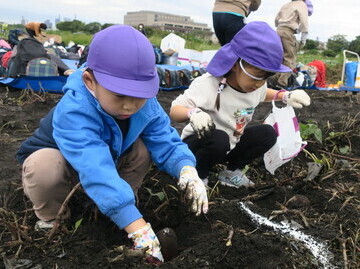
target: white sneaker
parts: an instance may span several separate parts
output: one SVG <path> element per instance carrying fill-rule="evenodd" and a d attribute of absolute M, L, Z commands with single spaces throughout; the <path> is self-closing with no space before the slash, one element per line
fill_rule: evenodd
<path fill-rule="evenodd" d="M 35 227 L 34 226 L 35 231 L 45 231 L 49 230 L 53 228 L 55 223 L 55 220 L 46 221 L 40 220 L 36 222 Z"/>
<path fill-rule="evenodd" d="M 218 178 L 220 182 L 220 184 L 232 187 L 238 188 L 242 186 L 247 187 L 251 187 L 255 185 L 250 179 L 246 177 L 246 176 L 241 170 L 237 169 L 233 171 L 229 170 L 224 170 L 219 173 Z"/>

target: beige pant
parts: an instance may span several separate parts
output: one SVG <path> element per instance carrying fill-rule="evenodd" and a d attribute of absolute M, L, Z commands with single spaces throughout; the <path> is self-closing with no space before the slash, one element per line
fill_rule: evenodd
<path fill-rule="evenodd" d="M 65 159 L 59 150 L 50 148 L 43 148 L 32 153 L 25 161 L 23 165 L 22 176 L 23 187 L 26 195 L 33 204 L 33 208 L 37 217 L 42 220 L 48 221 L 56 218 L 58 212 L 65 199 L 74 185 L 79 181 L 76 173 Z M 120 157 L 117 167 L 120 176 L 130 184 L 135 194 L 136 194 L 142 183 L 143 179 L 147 173 L 151 164 L 151 158 L 145 146 L 139 138 L 134 143 L 130 152 Z M 65 219 L 69 217 L 71 213 L 68 207 L 63 217 Z"/>
<path fill-rule="evenodd" d="M 281 40 L 284 52 L 283 64 L 288 67 L 292 69 L 294 69 L 296 66 L 297 50 L 298 46 L 296 38 L 293 30 L 287 27 L 277 27 L 277 32 L 281 38 Z M 279 73 L 275 75 L 277 78 L 277 84 L 283 87 L 287 87 L 289 76 L 290 78 L 291 73 Z"/>

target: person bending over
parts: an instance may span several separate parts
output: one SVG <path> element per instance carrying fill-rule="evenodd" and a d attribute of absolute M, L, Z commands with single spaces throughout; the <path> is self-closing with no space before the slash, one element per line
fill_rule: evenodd
<path fill-rule="evenodd" d="M 154 52 L 151 44 L 145 36 L 137 30 L 127 25 L 114 25 L 99 32 L 93 37 L 85 67 L 77 70 L 69 77 L 64 88 L 65 94 L 59 102 L 40 123 L 40 127 L 21 145 L 16 158 L 23 164 L 22 179 L 25 193 L 33 204 L 34 211 L 39 220 L 36 225 L 39 229 L 52 227 L 61 205 L 71 190 L 73 183 L 79 178 L 81 185 L 86 193 L 95 203 L 100 211 L 128 233 L 128 237 L 133 239 L 135 249 L 149 248 L 145 252 L 163 262 L 159 242 L 150 224 L 145 221 L 135 203 L 135 196 L 153 160 L 158 168 L 177 178 L 179 188 L 186 191 L 186 197 L 190 200 L 191 210 L 198 215 L 208 211 L 208 200 L 205 186 L 198 176 L 195 166 L 196 162 L 194 156 L 186 144 L 182 142 L 176 130 L 170 126 L 170 120 L 155 97 L 158 92 L 159 80 L 156 69 Z M 70 208 L 64 213 L 64 218 L 70 218 Z"/>

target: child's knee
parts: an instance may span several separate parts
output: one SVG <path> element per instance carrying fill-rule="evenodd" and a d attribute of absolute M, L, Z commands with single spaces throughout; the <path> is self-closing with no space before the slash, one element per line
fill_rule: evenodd
<path fill-rule="evenodd" d="M 37 191 L 44 191 L 50 190 L 56 187 L 60 182 L 64 180 L 66 168 L 66 162 L 59 150 L 51 149 L 42 149 L 35 152 L 28 157 L 25 161 L 23 165 L 22 176 L 23 184 L 25 192 L 31 189 L 37 189 Z"/>
<path fill-rule="evenodd" d="M 230 141 L 229 136 L 226 132 L 221 130 L 216 129 L 212 131 L 212 134 L 214 138 L 213 148 L 211 149 L 215 151 L 213 153 L 217 155 L 223 155 L 230 150 Z"/>

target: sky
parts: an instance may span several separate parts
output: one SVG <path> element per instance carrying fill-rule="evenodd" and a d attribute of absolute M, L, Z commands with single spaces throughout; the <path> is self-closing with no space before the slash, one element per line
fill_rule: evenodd
<path fill-rule="evenodd" d="M 0 0 L 0 22 L 15 23 L 21 23 L 22 16 L 28 21 L 42 21 L 49 19 L 54 23 L 56 17 L 62 18 L 77 19 L 86 23 L 93 22 L 122 24 L 124 16 L 127 12 L 145 10 L 157 11 L 180 15 L 190 16 L 196 22 L 205 23 L 212 28 L 212 16 L 211 14 L 214 0 L 106 0 L 10 0 Z M 314 13 L 309 19 L 309 34 L 308 38 L 325 42 L 331 37 L 338 34 L 343 34 L 348 41 L 354 40 L 356 36 L 360 36 L 360 23 L 358 17 L 360 14 L 360 4 L 359 0 L 312 0 L 314 7 Z M 247 20 L 252 21 L 258 20 L 268 22 L 275 30 L 274 19 L 281 6 L 291 0 L 262 0 L 262 4 L 258 10 L 250 14 Z"/>

